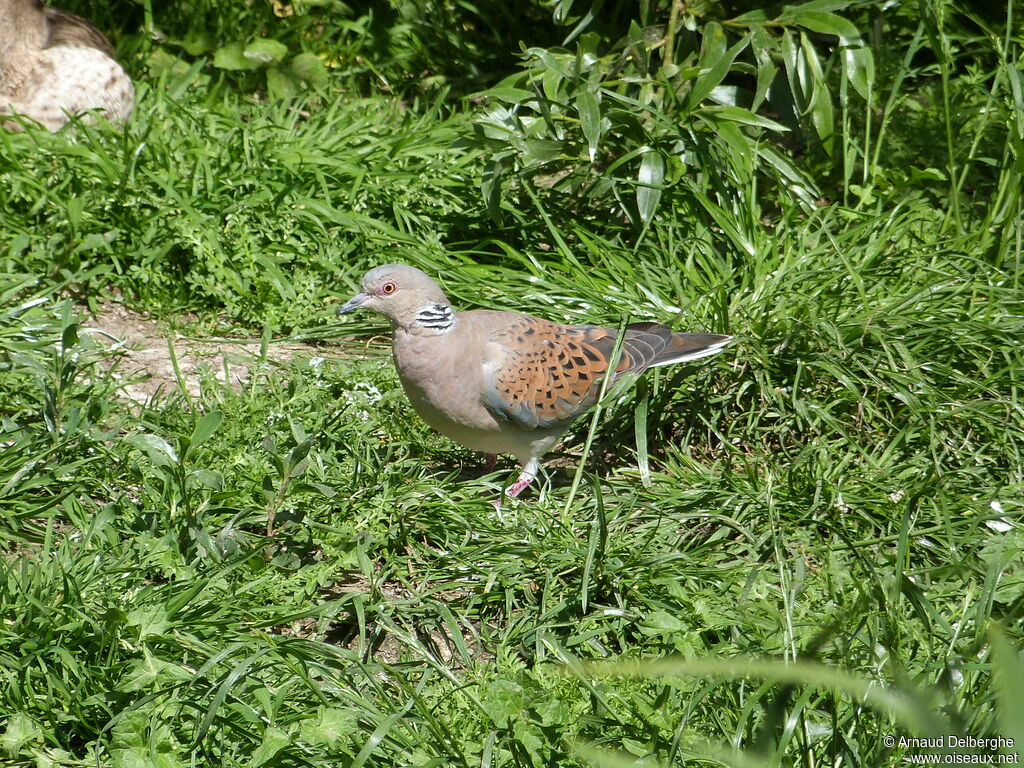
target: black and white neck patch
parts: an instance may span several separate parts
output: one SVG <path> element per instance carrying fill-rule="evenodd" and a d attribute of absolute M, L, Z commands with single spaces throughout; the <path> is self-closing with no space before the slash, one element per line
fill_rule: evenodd
<path fill-rule="evenodd" d="M 440 333 L 444 333 L 452 329 L 455 322 L 454 311 L 451 306 L 435 302 L 418 309 L 416 316 L 416 324 L 421 327 L 433 329 Z"/>

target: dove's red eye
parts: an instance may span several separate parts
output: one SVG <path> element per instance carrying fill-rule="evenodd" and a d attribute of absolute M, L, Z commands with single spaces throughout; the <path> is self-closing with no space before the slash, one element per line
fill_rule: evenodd
<path fill-rule="evenodd" d="M 397 285 L 393 282 L 387 282 L 382 286 L 381 290 L 384 295 L 389 295 L 394 293 L 397 289 Z"/>

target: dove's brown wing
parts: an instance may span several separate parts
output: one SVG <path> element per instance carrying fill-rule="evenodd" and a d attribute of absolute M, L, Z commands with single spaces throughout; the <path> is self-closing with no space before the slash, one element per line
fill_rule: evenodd
<path fill-rule="evenodd" d="M 509 313 L 476 312 L 463 314 L 462 319 L 495 324 L 489 336 L 491 354 L 485 365 L 484 404 L 495 415 L 524 429 L 553 429 L 566 426 L 596 401 L 615 346 L 617 331 L 596 326 L 563 326 L 539 318 Z M 618 362 L 610 384 L 627 372 L 641 372 L 649 367 L 698 358 L 717 352 L 730 337 L 707 334 L 679 334 L 658 323 L 637 323 L 627 326 Z"/>

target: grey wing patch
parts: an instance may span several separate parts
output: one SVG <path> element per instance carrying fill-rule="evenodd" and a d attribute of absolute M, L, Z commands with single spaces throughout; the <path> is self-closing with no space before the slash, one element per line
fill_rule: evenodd
<path fill-rule="evenodd" d="M 553 420 L 541 419 L 532 403 L 519 388 L 510 385 L 510 379 L 517 378 L 516 374 L 524 365 L 531 367 L 528 362 L 522 360 L 520 355 L 499 343 L 489 344 L 489 355 L 484 365 L 485 371 L 482 399 L 484 406 L 499 420 L 510 422 L 522 429 L 529 431 L 539 428 L 546 428 L 554 425 Z"/>
<path fill-rule="evenodd" d="M 546 420 L 541 420 L 525 401 L 510 402 L 502 397 L 492 380 L 484 389 L 483 396 L 483 402 L 486 408 L 494 415 L 504 421 L 508 421 L 525 430 L 533 430 L 539 428 L 546 428 L 554 425 Z"/>

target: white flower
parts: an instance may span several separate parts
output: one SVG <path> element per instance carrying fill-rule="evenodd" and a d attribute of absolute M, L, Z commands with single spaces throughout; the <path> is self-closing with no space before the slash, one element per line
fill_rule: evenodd
<path fill-rule="evenodd" d="M 365 382 L 360 382 L 355 384 L 354 391 L 364 393 L 364 399 L 370 403 L 378 403 L 382 398 L 382 394 L 375 385 Z"/>

